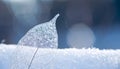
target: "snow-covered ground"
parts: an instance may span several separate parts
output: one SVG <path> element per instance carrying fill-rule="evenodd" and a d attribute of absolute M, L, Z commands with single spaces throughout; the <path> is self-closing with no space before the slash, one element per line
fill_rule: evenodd
<path fill-rule="evenodd" d="M 35 53 L 37 49 L 38 48 L 25 46 L 8 45 L 1 44 L 0 47 L 0 69 L 120 69 L 120 50 L 106 50 L 92 49 L 77 49 L 73 48 L 69 49 L 51 49 L 39 48 L 36 54 Z"/>

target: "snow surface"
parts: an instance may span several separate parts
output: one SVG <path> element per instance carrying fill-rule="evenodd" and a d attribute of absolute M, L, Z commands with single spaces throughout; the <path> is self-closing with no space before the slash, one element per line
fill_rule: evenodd
<path fill-rule="evenodd" d="M 42 48 L 58 48 L 58 36 L 56 28 L 56 21 L 59 16 L 59 14 L 57 14 L 53 19 L 48 22 L 40 24 L 36 26 L 31 29 L 22 37 L 18 43 L 18 45 L 21 45 L 34 46 Z"/>
<path fill-rule="evenodd" d="M 12 45 L 5 45 L 1 44 L 0 47 L 0 69 L 28 69 L 28 67 L 30 67 L 29 69 L 120 69 L 120 50 L 107 50 L 91 49 L 77 49 L 73 48 L 69 49 L 51 49 L 39 48 L 32 62 L 32 64 L 31 61 L 35 52 L 37 48 L 33 47 L 22 46 Z M 31 67 L 30 64 L 30 62 L 31 63 Z"/>

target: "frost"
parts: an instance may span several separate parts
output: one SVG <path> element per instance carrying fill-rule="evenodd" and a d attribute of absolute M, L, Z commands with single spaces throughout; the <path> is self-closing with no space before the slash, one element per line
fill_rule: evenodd
<path fill-rule="evenodd" d="M 33 46 L 43 48 L 57 48 L 58 46 L 58 36 L 56 28 L 56 21 L 59 15 L 58 13 L 53 19 L 48 22 L 40 24 L 34 27 L 28 31 L 25 35 L 25 36 L 22 37 L 18 43 L 18 45 L 22 45 Z"/>

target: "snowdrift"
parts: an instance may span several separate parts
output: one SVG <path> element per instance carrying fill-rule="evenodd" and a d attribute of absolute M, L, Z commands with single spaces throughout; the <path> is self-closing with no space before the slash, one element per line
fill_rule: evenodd
<path fill-rule="evenodd" d="M 0 47 L 0 69 L 120 69 L 120 50 L 107 50 L 91 49 L 59 49 L 50 49 L 40 48 L 38 49 L 34 47 L 21 46 L 11 45 L 5 45 L 1 44 Z"/>

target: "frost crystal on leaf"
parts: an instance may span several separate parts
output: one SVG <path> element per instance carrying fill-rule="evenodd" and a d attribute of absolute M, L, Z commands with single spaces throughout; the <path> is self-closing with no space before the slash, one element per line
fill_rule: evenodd
<path fill-rule="evenodd" d="M 48 22 L 40 24 L 36 26 L 31 29 L 22 37 L 18 43 L 18 45 L 35 46 L 35 47 L 46 48 L 57 48 L 58 46 L 58 36 L 56 28 L 56 21 L 59 16 L 59 14 L 57 14 L 53 19 Z"/>

